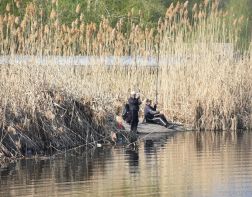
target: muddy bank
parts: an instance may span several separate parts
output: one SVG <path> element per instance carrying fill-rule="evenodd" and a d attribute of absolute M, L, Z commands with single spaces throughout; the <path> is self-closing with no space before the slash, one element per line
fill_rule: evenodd
<path fill-rule="evenodd" d="M 16 158 L 35 155 L 47 155 L 55 153 L 55 152 L 65 150 L 82 145 L 86 145 L 88 147 L 95 146 L 97 142 L 110 142 L 111 136 L 111 131 L 115 128 L 114 115 L 104 110 L 100 111 L 95 109 L 97 104 L 94 100 L 81 98 L 82 99 L 77 99 L 62 92 L 56 91 L 48 90 L 40 93 L 41 103 L 32 110 L 15 108 L 8 104 L 3 108 L 1 110 L 1 120 L 0 136 L 1 140 L 0 147 L 0 166 Z"/>

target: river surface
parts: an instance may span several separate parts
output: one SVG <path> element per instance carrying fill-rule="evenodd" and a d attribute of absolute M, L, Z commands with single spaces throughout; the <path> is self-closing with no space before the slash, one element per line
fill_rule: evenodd
<path fill-rule="evenodd" d="M 147 136 L 139 145 L 138 149 L 122 147 L 104 147 L 86 152 L 80 149 L 63 154 L 57 155 L 49 159 L 44 158 L 39 160 L 31 159 L 21 160 L 5 169 L 0 169 L 0 196 L 110 196 L 175 196 L 179 197 L 188 196 L 196 197 L 209 196 L 209 197 L 252 196 L 252 132 L 222 132 L 218 133 L 210 132 L 187 132 L 183 133 L 178 133 L 171 136 Z"/>

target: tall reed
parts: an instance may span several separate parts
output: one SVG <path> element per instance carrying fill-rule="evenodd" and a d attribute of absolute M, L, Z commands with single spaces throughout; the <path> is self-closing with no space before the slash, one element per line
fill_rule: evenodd
<path fill-rule="evenodd" d="M 143 98 L 154 98 L 156 94 L 156 86 L 158 91 L 159 106 L 169 118 L 193 125 L 198 129 L 207 129 L 218 130 L 222 129 L 251 128 L 252 116 L 251 90 L 252 82 L 252 70 L 251 49 L 241 57 L 237 57 L 234 50 L 237 43 L 241 24 L 245 19 L 241 18 L 231 21 L 229 17 L 230 13 L 218 9 L 218 4 L 205 1 L 198 5 L 194 5 L 192 10 L 188 10 L 188 1 L 184 4 L 171 4 L 164 17 L 160 19 L 156 27 L 152 28 L 147 27 L 140 23 L 135 23 L 130 12 L 127 19 L 120 19 L 115 26 L 111 25 L 109 20 L 103 17 L 98 25 L 94 23 L 85 23 L 84 18 L 85 13 L 80 6 L 76 7 L 76 18 L 70 26 L 63 23 L 60 17 L 60 11 L 57 6 L 57 2 L 53 1 L 49 12 L 33 2 L 27 5 L 24 16 L 20 17 L 14 16 L 9 8 L 0 15 L 0 55 L 5 56 L 9 55 L 13 58 L 17 55 L 46 56 L 77 56 L 81 55 L 102 57 L 107 56 L 130 56 L 137 59 L 139 56 L 147 61 L 151 57 L 158 59 L 159 67 L 148 68 L 135 62 L 126 67 L 118 64 L 105 67 L 102 60 L 99 65 L 92 65 L 90 61 L 90 67 L 69 66 L 61 67 L 57 65 L 45 66 L 33 65 L 31 60 L 31 65 L 13 65 L 1 66 L 1 97 L 0 101 L 3 109 L 6 103 L 11 103 L 12 106 L 32 110 L 41 102 L 40 98 L 36 93 L 40 92 L 42 87 L 60 89 L 73 95 L 77 98 L 87 97 L 96 99 L 99 104 L 99 109 L 108 108 L 112 111 L 114 105 L 119 102 L 123 102 L 131 89 L 140 89 Z"/>

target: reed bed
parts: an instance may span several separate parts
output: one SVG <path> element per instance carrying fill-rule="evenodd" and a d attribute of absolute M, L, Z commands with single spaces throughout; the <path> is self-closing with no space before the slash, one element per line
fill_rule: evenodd
<path fill-rule="evenodd" d="M 137 61 L 127 66 L 116 64 L 109 66 L 104 66 L 102 61 L 99 65 L 81 66 L 71 65 L 67 66 L 49 65 L 39 65 L 33 64 L 32 57 L 30 65 L 1 65 L 0 70 L 0 82 L 1 90 L 0 94 L 1 112 L 0 120 L 3 129 L 13 131 L 12 127 L 15 117 L 23 121 L 21 128 L 26 128 L 27 119 L 33 120 L 35 126 L 38 122 L 37 117 L 42 117 L 49 122 L 50 130 L 57 130 L 62 122 L 56 123 L 50 120 L 61 113 L 59 120 L 63 121 L 64 113 L 60 110 L 55 110 L 55 104 L 76 107 L 76 102 L 81 102 L 82 106 L 89 106 L 91 112 L 95 114 L 91 120 L 87 114 L 82 114 L 82 120 L 76 119 L 77 130 L 81 133 L 81 129 L 88 130 L 80 125 L 87 125 L 91 121 L 96 129 L 101 125 L 108 125 L 107 117 L 113 118 L 113 114 L 119 111 L 132 89 L 140 90 L 142 99 L 158 97 L 159 107 L 170 119 L 178 121 L 191 125 L 196 129 L 225 130 L 248 129 L 252 127 L 252 90 L 252 62 L 251 58 L 252 46 L 241 55 L 237 55 L 237 45 L 242 24 L 248 21 L 242 17 L 231 20 L 230 13 L 218 9 L 218 3 L 205 1 L 198 5 L 194 5 L 192 9 L 188 11 L 188 2 L 181 4 L 171 4 L 164 17 L 160 19 L 156 27 L 150 28 L 141 24 L 141 12 L 139 16 L 139 23 L 135 23 L 130 12 L 127 19 L 120 19 L 115 26 L 111 25 L 109 20 L 103 17 L 100 24 L 86 23 L 80 5 L 76 9 L 76 18 L 69 27 L 61 21 L 57 0 L 51 2 L 50 10 L 44 9 L 34 2 L 28 4 L 23 17 L 12 15 L 9 4 L 6 8 L 6 12 L 0 14 L 0 56 L 30 55 L 31 57 L 62 56 L 91 56 L 102 57 L 113 56 L 117 57 L 128 56 L 136 59 L 140 57 L 147 60 L 151 57 L 157 60 L 158 66 L 149 67 L 138 65 Z M 90 136 L 92 132 L 87 133 L 81 137 Z M 65 130 L 70 129 L 66 122 Z M 107 132 L 101 136 L 109 136 Z M 68 140 L 63 140 L 63 144 Z"/>

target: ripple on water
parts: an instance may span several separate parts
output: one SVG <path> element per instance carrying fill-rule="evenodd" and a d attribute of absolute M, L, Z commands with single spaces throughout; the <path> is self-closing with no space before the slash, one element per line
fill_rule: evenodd
<path fill-rule="evenodd" d="M 183 196 L 190 196 L 195 197 L 207 196 L 211 197 L 222 196 L 252 196 L 252 133 L 248 132 L 243 132 L 238 134 L 234 132 L 223 132 L 219 133 L 205 132 L 188 132 L 184 133 L 179 133 L 170 137 L 165 136 L 161 138 L 149 139 L 140 143 L 138 150 L 133 150 L 122 148 L 103 148 L 85 153 L 82 149 L 75 153 L 57 156 L 54 159 L 37 161 L 33 160 L 21 160 L 5 169 L 2 169 L 0 173 L 0 196 Z"/>

